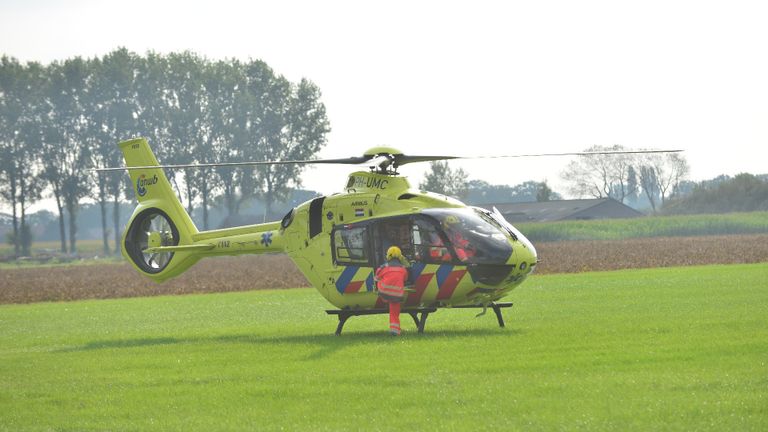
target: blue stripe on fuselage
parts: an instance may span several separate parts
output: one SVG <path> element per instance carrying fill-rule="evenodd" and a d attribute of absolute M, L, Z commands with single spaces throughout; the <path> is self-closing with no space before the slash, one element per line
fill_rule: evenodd
<path fill-rule="evenodd" d="M 438 288 L 442 287 L 445 281 L 451 273 L 454 267 L 453 265 L 447 264 L 441 264 L 436 273 Z"/>
<path fill-rule="evenodd" d="M 419 262 L 415 262 L 409 269 L 409 279 L 408 283 L 411 285 L 414 285 L 416 281 L 423 271 L 427 264 Z"/>
<path fill-rule="evenodd" d="M 339 293 L 343 294 L 346 288 L 352 280 L 360 267 L 354 266 L 347 266 L 342 272 L 338 278 L 336 282 L 336 287 Z"/>

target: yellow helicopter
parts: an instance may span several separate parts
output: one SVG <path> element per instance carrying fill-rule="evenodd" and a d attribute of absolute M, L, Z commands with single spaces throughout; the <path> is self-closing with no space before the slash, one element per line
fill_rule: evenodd
<path fill-rule="evenodd" d="M 220 164 L 160 165 L 144 137 L 119 143 L 127 167 L 102 169 L 97 171 L 128 169 L 138 203 L 124 231 L 122 254 L 141 273 L 159 283 L 177 276 L 205 257 L 268 253 L 287 253 L 306 278 L 337 309 L 326 311 L 339 317 L 336 334 L 340 334 L 345 321 L 351 316 L 384 313 L 386 306 L 377 295 L 373 276 L 376 268 L 385 262 L 385 252 L 390 245 L 399 245 L 409 265 L 408 295 L 402 311 L 411 315 L 421 333 L 428 314 L 444 307 L 458 308 L 477 307 L 494 309 L 500 326 L 505 326 L 499 309 L 512 304 L 497 302 L 525 280 L 535 269 L 538 261 L 535 246 L 497 212 L 469 206 L 443 195 L 413 189 L 405 177 L 398 175 L 397 168 L 408 163 L 460 158 L 453 156 L 409 156 L 389 146 L 372 148 L 359 157 L 303 161 L 240 162 Z M 344 192 L 315 198 L 294 208 L 279 221 L 215 230 L 199 231 L 177 197 L 164 173 L 164 168 L 274 164 L 314 163 L 367 165 L 371 169 L 350 173 Z M 645 151 L 609 151 L 588 153 L 564 153 L 556 155 L 577 155 L 649 152 Z"/>

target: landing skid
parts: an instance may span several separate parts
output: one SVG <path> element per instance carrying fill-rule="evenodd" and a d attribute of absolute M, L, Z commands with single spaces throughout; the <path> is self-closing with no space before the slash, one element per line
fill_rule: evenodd
<path fill-rule="evenodd" d="M 328 315 L 337 315 L 339 320 L 335 335 L 340 335 L 347 320 L 352 316 L 389 314 L 389 309 L 374 309 L 362 310 L 343 309 L 339 310 L 325 310 Z M 401 310 L 401 314 L 407 314 L 411 316 L 417 327 L 418 333 L 423 333 L 426 321 L 430 313 L 436 312 L 438 308 L 434 306 L 429 307 L 407 308 Z M 512 307 L 514 303 L 508 302 L 501 303 L 491 303 L 486 306 L 492 308 L 496 315 L 499 326 L 503 328 L 505 324 L 501 311 L 502 308 Z M 464 305 L 460 306 L 451 306 L 452 309 L 467 308 L 483 309 L 484 305 Z M 449 309 L 445 307 L 441 309 Z"/>

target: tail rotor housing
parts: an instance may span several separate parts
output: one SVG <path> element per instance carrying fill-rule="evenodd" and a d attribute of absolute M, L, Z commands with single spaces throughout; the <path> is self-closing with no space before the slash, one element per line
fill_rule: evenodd
<path fill-rule="evenodd" d="M 149 208 L 142 211 L 134 217 L 128 229 L 125 240 L 125 249 L 131 261 L 146 273 L 154 274 L 162 272 L 173 258 L 174 252 L 147 252 L 147 249 L 164 246 L 177 246 L 180 239 L 178 229 L 168 215 L 163 211 L 157 208 Z"/>

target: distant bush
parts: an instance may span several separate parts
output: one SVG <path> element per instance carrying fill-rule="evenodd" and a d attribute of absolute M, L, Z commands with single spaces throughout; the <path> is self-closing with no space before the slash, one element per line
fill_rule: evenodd
<path fill-rule="evenodd" d="M 18 240 L 17 237 L 12 230 L 6 233 L 6 241 L 10 246 L 15 246 L 18 242 L 21 254 L 26 256 L 30 254 L 31 247 L 33 238 L 33 235 L 29 225 L 25 224 L 19 227 L 18 234 Z"/>
<path fill-rule="evenodd" d="M 705 184 L 695 186 L 691 192 L 682 197 L 672 198 L 665 203 L 663 210 L 663 214 L 690 214 L 764 211 L 768 210 L 768 182 L 751 174 L 739 174 L 733 178 L 722 181 L 712 186 Z"/>

